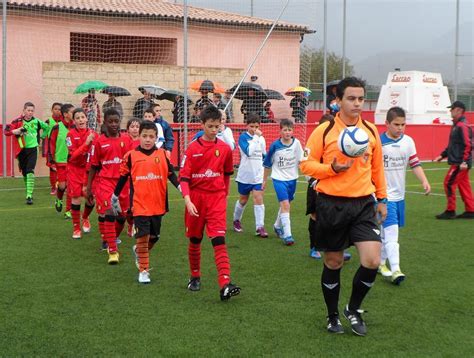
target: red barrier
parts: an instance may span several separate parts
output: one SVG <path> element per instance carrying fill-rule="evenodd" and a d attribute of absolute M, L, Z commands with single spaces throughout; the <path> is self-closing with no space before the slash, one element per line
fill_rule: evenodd
<path fill-rule="evenodd" d="M 6 176 L 14 176 L 15 162 L 13 150 L 13 143 L 12 141 L 13 137 L 9 136 L 4 138 L 6 138 L 6 158 L 7 156 L 6 165 Z M 3 175 L 4 171 L 3 164 L 3 150 L 4 152 L 3 143 L 3 127 L 0 123 L 0 175 Z"/>

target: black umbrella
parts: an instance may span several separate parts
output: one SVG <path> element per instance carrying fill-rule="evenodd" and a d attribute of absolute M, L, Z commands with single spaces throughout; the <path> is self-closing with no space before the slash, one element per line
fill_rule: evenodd
<path fill-rule="evenodd" d="M 249 91 L 252 90 L 255 92 L 255 97 L 262 100 L 262 102 L 268 99 L 268 95 L 267 94 L 261 86 L 255 83 L 249 82 L 243 82 L 235 95 L 235 98 L 238 99 L 243 100 L 251 98 L 249 95 Z M 228 90 L 233 93 L 237 87 L 239 85 L 237 84 L 232 87 L 232 88 Z"/>
<path fill-rule="evenodd" d="M 264 91 L 266 94 L 268 98 L 268 100 L 285 100 L 285 97 L 279 92 L 275 90 L 269 89 L 264 89 Z"/>
<path fill-rule="evenodd" d="M 167 90 L 167 91 L 155 97 L 159 100 L 167 100 L 173 102 L 176 100 L 176 97 L 180 96 L 184 98 L 184 93 L 181 92 L 176 90 Z M 188 104 L 194 103 L 193 102 L 193 101 L 188 98 Z"/>
<path fill-rule="evenodd" d="M 107 86 L 101 90 L 101 93 L 114 95 L 115 96 L 117 97 L 122 96 L 131 96 L 131 93 L 126 89 L 121 87 L 115 86 Z"/>
<path fill-rule="evenodd" d="M 328 82 L 326 85 L 326 92 L 329 93 L 332 87 L 337 86 L 341 80 L 335 80 Z"/>

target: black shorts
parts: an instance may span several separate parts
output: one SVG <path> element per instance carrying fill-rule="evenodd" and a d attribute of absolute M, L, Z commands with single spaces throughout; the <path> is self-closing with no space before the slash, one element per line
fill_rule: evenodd
<path fill-rule="evenodd" d="M 20 172 L 21 172 L 23 176 L 25 176 L 29 173 L 34 173 L 35 168 L 37 160 L 38 150 L 37 146 L 33 148 L 23 148 L 20 152 L 18 156 L 19 166 Z"/>
<path fill-rule="evenodd" d="M 357 242 L 372 241 L 381 241 L 380 234 L 380 228 L 376 220 L 375 199 L 371 196 L 367 196 L 358 198 L 336 197 L 318 193 L 316 204 L 316 222 L 313 228 L 313 238 L 315 248 L 319 251 L 342 251 Z"/>
<path fill-rule="evenodd" d="M 160 237 L 161 224 L 162 220 L 162 215 L 156 215 L 154 216 L 137 216 L 133 217 L 135 228 L 135 237 L 142 237 L 148 235 L 151 237 Z"/>

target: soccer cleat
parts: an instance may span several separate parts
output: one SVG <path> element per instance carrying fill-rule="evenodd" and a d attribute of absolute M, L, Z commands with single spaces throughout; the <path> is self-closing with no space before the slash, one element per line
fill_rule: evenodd
<path fill-rule="evenodd" d="M 256 236 L 260 236 L 262 238 L 268 238 L 268 233 L 265 231 L 264 227 L 259 227 L 256 231 Z"/>
<path fill-rule="evenodd" d="M 243 232 L 243 228 L 242 228 L 240 220 L 234 220 L 233 223 L 233 227 L 234 231 L 239 233 Z"/>
<path fill-rule="evenodd" d="M 392 272 L 391 271 L 385 264 L 379 266 L 378 271 L 383 277 L 390 277 L 392 276 Z"/>
<path fill-rule="evenodd" d="M 139 261 L 138 256 L 136 250 L 137 245 L 133 245 L 132 248 L 133 253 L 135 261 L 135 266 L 136 264 L 137 269 L 140 269 L 139 265 Z"/>
<path fill-rule="evenodd" d="M 332 314 L 327 317 L 327 331 L 330 333 L 340 334 L 344 333 L 343 327 L 340 321 L 339 316 L 338 314 Z"/>
<path fill-rule="evenodd" d="M 138 276 L 138 282 L 144 284 L 149 284 L 151 281 L 149 272 L 146 270 L 142 271 L 141 271 Z"/>
<path fill-rule="evenodd" d="M 113 265 L 118 264 L 119 262 L 119 253 L 117 251 L 113 252 L 108 251 L 108 264 Z"/>
<path fill-rule="evenodd" d="M 456 219 L 474 219 L 474 212 L 469 212 L 467 211 L 461 214 L 456 216 Z"/>
<path fill-rule="evenodd" d="M 348 261 L 351 260 L 352 256 L 349 252 L 344 251 L 343 257 L 344 261 Z"/>
<path fill-rule="evenodd" d="M 320 260 L 322 258 L 322 254 L 321 256 L 320 252 L 313 248 L 313 249 L 310 250 L 310 257 L 316 259 L 316 260 Z"/>
<path fill-rule="evenodd" d="M 89 219 L 87 218 L 88 219 L 83 219 L 82 229 L 84 233 L 90 233 L 91 229 L 91 225 Z"/>
<path fill-rule="evenodd" d="M 71 211 L 66 211 L 64 214 L 64 219 L 68 220 L 72 219 L 72 216 Z"/>
<path fill-rule="evenodd" d="M 62 200 L 60 199 L 56 199 L 55 202 L 55 208 L 58 213 L 62 211 L 63 205 Z"/>
<path fill-rule="evenodd" d="M 292 236 L 289 236 L 285 238 L 282 238 L 282 240 L 286 246 L 290 246 L 294 244 L 294 238 L 293 240 Z"/>
<path fill-rule="evenodd" d="M 108 243 L 106 241 L 102 241 L 100 250 L 102 251 L 106 251 L 108 248 Z"/>
<path fill-rule="evenodd" d="M 449 211 L 447 210 L 442 213 L 437 215 L 436 214 L 436 219 L 444 220 L 448 220 L 456 218 L 456 214 L 455 211 Z"/>
<path fill-rule="evenodd" d="M 348 305 L 346 305 L 346 306 L 343 313 L 345 318 L 350 322 L 353 333 L 359 336 L 365 336 L 367 332 L 366 326 L 361 316 L 361 314 L 365 312 L 365 311 L 358 309 L 360 310 L 353 311 L 349 310 Z"/>
<path fill-rule="evenodd" d="M 27 197 L 26 200 L 26 204 L 28 205 L 32 205 L 33 203 L 33 199 L 31 197 Z"/>
<path fill-rule="evenodd" d="M 282 239 L 282 238 L 284 234 L 283 229 L 280 227 L 278 227 L 274 225 L 273 227 L 274 231 L 278 238 Z"/>
<path fill-rule="evenodd" d="M 201 284 L 200 277 L 191 277 L 188 282 L 187 289 L 191 291 L 200 291 Z"/>
<path fill-rule="evenodd" d="M 220 297 L 221 301 L 225 301 L 230 299 L 233 296 L 240 294 L 241 288 L 237 286 L 230 282 L 224 286 L 220 291 Z"/>
<path fill-rule="evenodd" d="M 405 279 L 407 277 L 399 270 L 394 272 L 393 272 L 391 276 L 392 283 L 396 285 L 400 285 Z"/>
<path fill-rule="evenodd" d="M 57 191 L 56 188 L 52 188 L 50 192 L 50 195 L 54 196 L 57 195 Z"/>
<path fill-rule="evenodd" d="M 81 239 L 81 230 L 74 230 L 72 235 L 72 239 Z"/>

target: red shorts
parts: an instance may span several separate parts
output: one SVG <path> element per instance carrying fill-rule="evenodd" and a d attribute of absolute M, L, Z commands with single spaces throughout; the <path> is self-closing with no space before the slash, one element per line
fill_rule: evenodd
<path fill-rule="evenodd" d="M 210 193 L 191 191 L 190 196 L 191 201 L 195 205 L 199 215 L 198 217 L 191 216 L 186 209 L 185 214 L 186 235 L 189 239 L 190 237 L 203 238 L 204 226 L 206 229 L 206 233 L 209 238 L 220 236 L 225 236 L 226 232 L 226 211 L 227 203 L 225 191 Z"/>
<path fill-rule="evenodd" d="M 67 180 L 67 164 L 62 164 L 56 164 L 57 177 L 57 181 L 62 183 L 63 182 L 65 183 Z"/>
<path fill-rule="evenodd" d="M 85 168 L 81 168 L 70 165 L 68 165 L 67 174 L 67 194 L 73 198 L 78 198 L 85 195 L 83 188 L 88 184 L 85 181 Z"/>
<path fill-rule="evenodd" d="M 111 205 L 110 200 L 113 193 L 115 189 L 118 179 L 97 178 L 96 180 L 97 182 L 93 185 L 94 189 L 94 194 L 96 202 L 96 210 L 99 215 L 104 215 L 107 210 L 111 209 Z M 120 205 L 122 210 L 122 215 L 124 215 L 129 208 L 130 201 L 129 196 L 129 184 L 127 183 L 123 189 L 119 198 Z"/>

